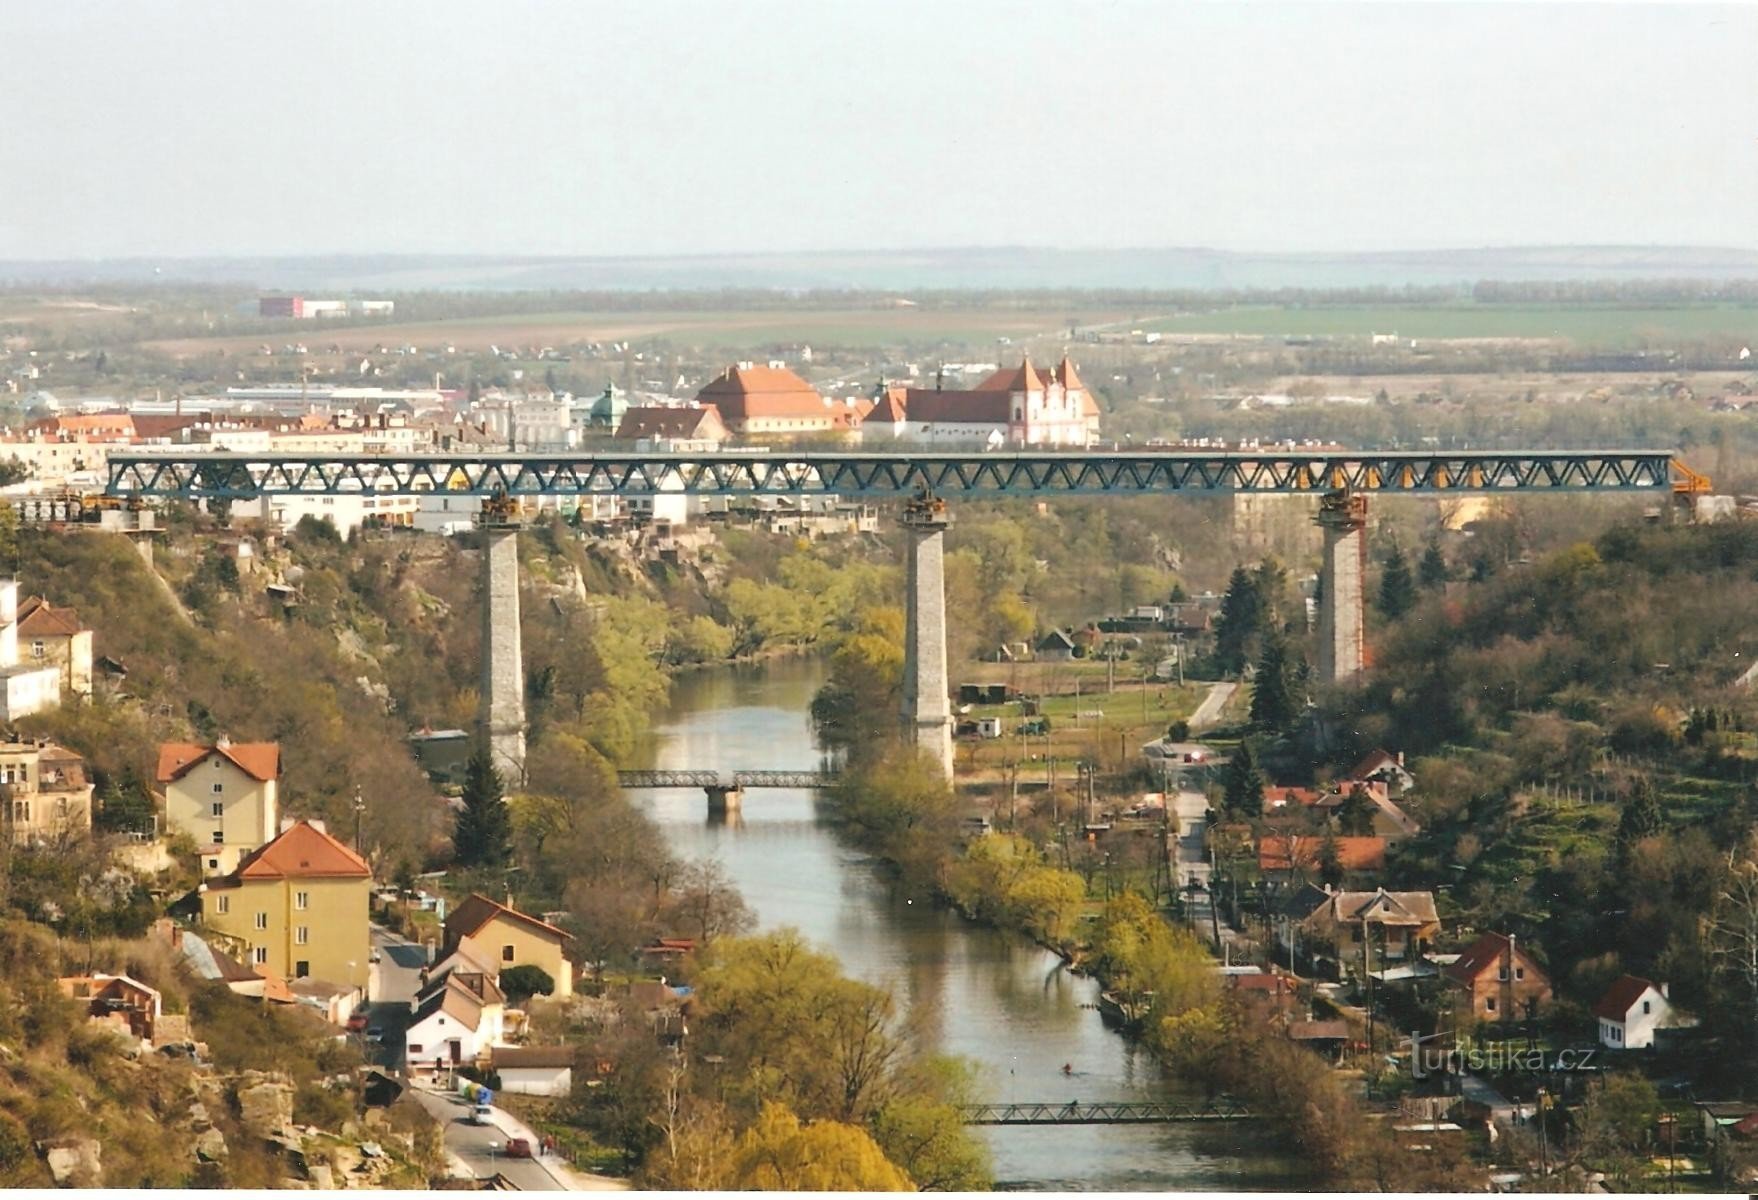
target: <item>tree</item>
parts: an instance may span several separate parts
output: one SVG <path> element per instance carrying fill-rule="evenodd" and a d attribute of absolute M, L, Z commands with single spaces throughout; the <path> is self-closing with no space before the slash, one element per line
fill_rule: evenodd
<path fill-rule="evenodd" d="M 699 859 L 686 863 L 680 870 L 674 884 L 673 918 L 689 930 L 704 946 L 718 937 L 743 934 L 754 926 L 755 918 L 721 863 L 714 859 Z"/>
<path fill-rule="evenodd" d="M 890 1101 L 877 1113 L 872 1122 L 872 1135 L 888 1160 L 908 1174 L 919 1190 L 973 1192 L 990 1190 L 993 1182 L 986 1145 L 968 1134 L 958 1109 L 952 1104 L 931 1096 L 905 1095 Z"/>
<path fill-rule="evenodd" d="M 1731 1008 L 1741 1016 L 1741 1033 L 1749 1052 L 1758 1046 L 1758 860 L 1753 857 L 1754 845 L 1749 841 L 1743 855 L 1731 864 L 1727 879 L 1716 901 L 1707 932 L 1709 945 L 1719 975 L 1731 985 L 1734 1003 Z"/>
<path fill-rule="evenodd" d="M 502 780 L 490 757 L 486 741 L 479 742 L 467 765 L 462 797 L 463 805 L 456 818 L 453 841 L 456 860 L 463 866 L 500 866 L 509 859 L 511 848 L 511 818 L 504 800 Z"/>
<path fill-rule="evenodd" d="M 1344 875 L 1339 846 L 1334 831 L 1327 829 L 1321 841 L 1318 859 L 1318 872 L 1320 882 L 1326 886 L 1334 888 L 1343 884 Z"/>
<path fill-rule="evenodd" d="M 1247 660 L 1250 644 L 1260 630 L 1263 617 L 1263 607 L 1256 578 L 1242 566 L 1237 566 L 1231 575 L 1216 624 L 1216 660 L 1223 672 L 1236 673 L 1242 670 Z"/>
<path fill-rule="evenodd" d="M 1381 578 L 1378 605 L 1381 611 L 1388 619 L 1397 620 L 1409 612 L 1416 602 L 1416 591 L 1407 560 L 1402 550 L 1394 546 L 1387 554 L 1383 562 L 1384 567 Z"/>
<path fill-rule="evenodd" d="M 1448 565 L 1437 541 L 1430 540 L 1418 565 L 1418 577 L 1423 590 L 1441 590 L 1448 580 L 1449 573 Z"/>
<path fill-rule="evenodd" d="M 915 1189 L 907 1175 L 887 1159 L 877 1143 L 862 1127 L 824 1119 L 806 1125 L 783 1104 L 767 1103 L 756 1123 L 736 1142 L 727 1188 L 734 1190 L 843 1191 L 907 1191 Z"/>
<path fill-rule="evenodd" d="M 499 977 L 499 985 L 508 998 L 521 1000 L 536 996 L 548 996 L 554 994 L 555 980 L 540 967 L 532 964 L 522 964 L 503 969 Z"/>
<path fill-rule="evenodd" d="M 1265 781 L 1255 762 L 1249 744 L 1242 740 L 1228 764 L 1224 777 L 1223 809 L 1230 818 L 1236 820 L 1251 820 L 1262 814 Z"/>
<path fill-rule="evenodd" d="M 1643 839 L 1661 833 L 1664 827 L 1664 815 L 1652 782 L 1645 775 L 1637 778 L 1633 794 L 1625 804 L 1619 820 L 1616 836 L 1616 842 L 1621 852 L 1627 855 L 1630 848 Z"/>
<path fill-rule="evenodd" d="M 149 833 L 153 830 L 154 806 L 146 790 L 130 773 L 123 778 L 110 780 L 99 795 L 97 811 L 94 815 L 94 824 L 99 828 L 111 832 L 134 833 Z"/>
<path fill-rule="evenodd" d="M 1250 715 L 1252 723 L 1268 730 L 1281 732 L 1291 726 L 1296 714 L 1295 701 L 1291 688 L 1287 643 L 1278 632 L 1265 637 L 1251 696 Z"/>
<path fill-rule="evenodd" d="M 1350 836 L 1371 836 L 1373 829 L 1375 809 L 1365 788 L 1357 783 L 1346 794 L 1343 802 L 1337 809 L 1337 825 L 1343 834 Z"/>

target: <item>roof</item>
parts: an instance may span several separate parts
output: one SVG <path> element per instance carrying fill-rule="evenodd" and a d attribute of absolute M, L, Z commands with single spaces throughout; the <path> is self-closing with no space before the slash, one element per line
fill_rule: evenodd
<path fill-rule="evenodd" d="M 1266 785 L 1262 792 L 1266 807 L 1280 806 L 1290 801 L 1309 806 L 1317 803 L 1321 796 L 1317 789 L 1291 786 Z"/>
<path fill-rule="evenodd" d="M 1383 888 L 1370 892 L 1333 892 L 1310 916 L 1324 914 L 1335 924 L 1349 924 L 1365 922 L 1394 927 L 1417 927 L 1439 923 L 1432 892 L 1387 892 Z"/>
<path fill-rule="evenodd" d="M 725 440 L 729 435 L 718 409 L 713 406 L 688 407 L 651 405 L 631 407 L 626 410 L 614 436 L 620 440 L 633 440 L 645 438 L 687 438 L 709 440 Z"/>
<path fill-rule="evenodd" d="M 1042 649 L 1066 648 L 1072 650 L 1075 643 L 1069 635 L 1060 629 L 1054 629 L 1036 641 L 1037 648 Z"/>
<path fill-rule="evenodd" d="M 360 990 L 356 986 L 339 984 L 311 977 L 304 977 L 288 981 L 288 989 L 296 996 L 327 1000 Z"/>
<path fill-rule="evenodd" d="M 1005 425 L 1009 423 L 1011 414 L 1011 398 L 1007 392 L 976 390 L 944 390 L 909 388 L 904 390 L 905 419 L 921 424 L 940 423 L 971 423 Z"/>
<path fill-rule="evenodd" d="M 173 782 L 213 754 L 219 754 L 253 778 L 265 782 L 277 779 L 280 773 L 280 749 L 278 743 L 233 743 L 223 741 L 213 746 L 185 743 L 161 743 L 156 778 L 159 783 Z"/>
<path fill-rule="evenodd" d="M 1595 1016 L 1608 1021 L 1623 1022 L 1632 1008 L 1650 989 L 1659 994 L 1660 986 L 1647 979 L 1630 975 L 1624 975 L 1613 983 L 1603 996 L 1595 1003 L 1592 1010 Z"/>
<path fill-rule="evenodd" d="M 572 940 L 572 935 L 535 917 L 494 901 L 478 893 L 472 893 L 466 900 L 457 906 L 445 921 L 446 943 L 453 946 L 464 937 L 473 936 L 493 920 L 503 916 L 564 940 Z"/>
<path fill-rule="evenodd" d="M 576 1062 L 578 1051 L 575 1046 L 553 1046 L 493 1047 L 490 1052 L 493 1069 L 561 1067 L 572 1067 Z"/>
<path fill-rule="evenodd" d="M 371 869 L 362 857 L 332 836 L 304 820 L 300 820 L 265 845 L 253 851 L 243 859 L 231 878 L 238 880 L 327 877 L 342 878 L 371 878 Z"/>
<path fill-rule="evenodd" d="M 1018 392 L 1040 391 L 1044 389 L 1044 379 L 1032 366 L 1028 355 L 1019 367 L 1013 369 L 1001 368 L 977 384 L 976 391 L 1011 393 Z"/>
<path fill-rule="evenodd" d="M 1316 1020 L 1298 1021 L 1291 1023 L 1288 1029 L 1288 1038 L 1298 1041 L 1327 1040 L 1346 1040 L 1351 1035 L 1347 1021 L 1338 1020 Z"/>
<path fill-rule="evenodd" d="M 1356 781 L 1365 781 L 1370 775 L 1389 768 L 1402 772 L 1408 773 L 1396 757 L 1383 749 L 1376 749 L 1364 757 L 1348 774 L 1347 778 Z"/>
<path fill-rule="evenodd" d="M 826 416 L 828 411 L 823 398 L 810 384 L 789 369 L 764 366 L 738 365 L 727 369 L 701 389 L 696 398 L 698 403 L 714 405 L 726 421 L 757 417 L 800 416 Z"/>
<path fill-rule="evenodd" d="M 1498 933 L 1489 932 L 1482 935 L 1458 956 L 1457 960 L 1443 968 L 1443 975 L 1452 981 L 1463 984 L 1470 984 L 1498 962 L 1510 951 L 1542 975 L 1542 970 L 1534 959 L 1519 947 L 1515 939 Z"/>
<path fill-rule="evenodd" d="M 438 1012 L 460 1022 L 466 1028 L 473 1031 L 479 1027 L 485 1003 L 483 999 L 468 988 L 454 974 L 448 976 L 446 986 L 432 990 L 417 1006 L 409 1022 L 411 1028 Z"/>
<path fill-rule="evenodd" d="M 23 637 L 71 637 L 83 632 L 76 611 L 69 608 L 54 608 L 42 597 L 30 596 L 18 605 L 18 632 Z"/>
<path fill-rule="evenodd" d="M 1259 869 L 1263 871 L 1305 869 L 1316 869 L 1322 861 L 1325 841 L 1324 837 L 1302 836 L 1291 837 L 1263 837 L 1259 844 Z M 1386 842 L 1382 837 L 1343 836 L 1334 838 L 1340 865 L 1344 871 L 1369 871 L 1382 869 L 1385 864 Z"/>

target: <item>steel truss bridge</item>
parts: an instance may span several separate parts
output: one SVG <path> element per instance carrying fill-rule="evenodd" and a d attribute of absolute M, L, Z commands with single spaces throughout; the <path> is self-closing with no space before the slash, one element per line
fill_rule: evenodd
<path fill-rule="evenodd" d="M 963 1123 L 969 1125 L 1114 1124 L 1152 1124 L 1241 1120 L 1251 1119 L 1255 1116 L 1243 1103 L 1229 1098 L 1221 1098 L 1209 1103 L 1149 1102 L 1117 1102 L 1049 1104 L 1041 1103 L 971 1105 L 959 1108 Z"/>
<path fill-rule="evenodd" d="M 1661 450 L 1405 452 L 1267 450 L 1246 452 L 1072 451 L 1012 453 L 849 453 L 825 451 L 680 453 L 291 455 L 138 451 L 108 456 L 106 495 L 131 498 L 246 499 L 264 495 L 414 494 L 428 492 L 490 496 L 568 496 L 670 493 L 700 496 L 772 496 L 911 497 L 925 491 L 946 499 L 1052 494 L 1169 494 L 1182 493 L 1320 494 L 1335 491 L 1416 495 L 1495 492 L 1679 492 L 1707 490 L 1707 481 Z"/>
<path fill-rule="evenodd" d="M 620 786 L 631 789 L 690 788 L 709 790 L 741 790 L 751 788 L 824 788 L 838 778 L 834 773 L 818 771 L 754 770 L 723 771 L 715 770 L 629 770 L 617 772 Z"/>

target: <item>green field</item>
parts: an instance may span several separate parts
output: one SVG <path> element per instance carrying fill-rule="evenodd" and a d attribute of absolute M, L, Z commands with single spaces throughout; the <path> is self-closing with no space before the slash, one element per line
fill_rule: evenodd
<path fill-rule="evenodd" d="M 1461 305 L 1445 306 L 1385 305 L 1381 306 L 1245 307 L 1151 319 L 1136 327 L 1166 333 L 1278 336 L 1365 336 L 1376 333 L 1416 339 L 1507 338 L 1564 339 L 1584 345 L 1637 347 L 1646 343 L 1715 338 L 1749 338 L 1758 342 L 1758 305 L 1682 305 L 1674 307 L 1598 305 Z"/>

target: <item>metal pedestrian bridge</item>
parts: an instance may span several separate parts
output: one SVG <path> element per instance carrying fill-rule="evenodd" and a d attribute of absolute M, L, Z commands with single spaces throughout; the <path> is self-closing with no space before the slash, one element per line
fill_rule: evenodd
<path fill-rule="evenodd" d="M 968 1125 L 990 1125 L 1153 1124 L 1226 1121 L 1251 1119 L 1255 1116 L 1242 1102 L 1223 1097 L 1207 1103 L 1156 1102 L 1040 1103 L 969 1105 L 960 1107 L 961 1120 Z"/>
<path fill-rule="evenodd" d="M 127 498 L 248 499 L 263 495 L 416 494 L 434 492 L 469 495 L 554 496 L 671 493 L 700 496 L 779 496 L 910 497 L 926 491 L 945 499 L 1055 494 L 1165 494 L 1190 493 L 1317 494 L 1341 490 L 1386 494 L 1448 494 L 1498 492 L 1662 492 L 1706 490 L 1707 481 L 1662 450 L 1405 452 L 1364 450 L 1331 452 L 1271 448 L 1242 452 L 1138 451 L 1053 451 L 1006 453 L 854 453 L 814 450 L 695 453 L 483 454 L 444 453 L 355 455 L 196 453 L 180 449 L 115 451 L 108 456 L 106 495 Z"/>
<path fill-rule="evenodd" d="M 689 788 L 726 791 L 756 788 L 781 788 L 804 789 L 828 787 L 838 776 L 832 772 L 804 770 L 744 770 L 730 771 L 708 770 L 627 770 L 617 772 L 620 786 L 631 789 Z"/>

